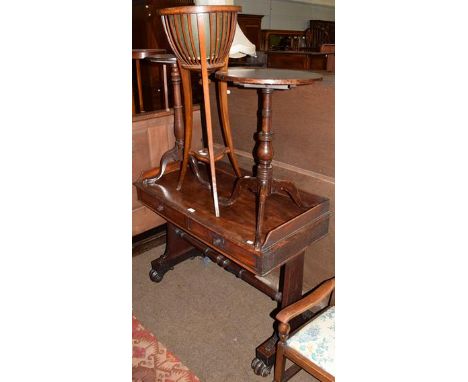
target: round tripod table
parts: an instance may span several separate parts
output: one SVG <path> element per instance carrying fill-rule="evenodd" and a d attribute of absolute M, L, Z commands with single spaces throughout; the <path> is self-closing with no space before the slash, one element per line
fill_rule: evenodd
<path fill-rule="evenodd" d="M 174 130 L 175 144 L 173 148 L 163 154 L 160 163 L 159 171 L 155 174 L 153 170 L 141 174 L 146 184 L 155 184 L 165 173 L 170 164 L 177 165 L 181 165 L 183 161 L 184 149 L 184 131 L 181 90 L 181 77 L 178 62 L 176 56 L 172 54 L 157 54 L 146 57 L 146 60 L 163 66 L 163 78 L 165 101 L 165 107 L 166 111 L 170 111 L 168 96 L 167 71 L 166 67 L 168 64 L 171 68 L 171 80 L 173 87 Z M 196 160 L 192 155 L 189 159 L 190 165 L 194 174 L 201 183 L 210 188 L 209 182 L 205 181 L 202 176 Z"/>
<path fill-rule="evenodd" d="M 232 205 L 236 200 L 242 187 L 247 187 L 257 193 L 257 218 L 256 222 L 255 247 L 258 251 L 261 246 L 261 238 L 266 200 L 268 196 L 274 193 L 289 196 L 299 207 L 303 206 L 298 190 L 292 182 L 273 179 L 272 162 L 273 158 L 272 110 L 272 95 L 274 90 L 286 90 L 296 86 L 311 84 L 323 78 L 320 74 L 314 72 L 282 69 L 258 68 L 232 68 L 216 72 L 215 77 L 221 81 L 232 82 L 237 85 L 247 88 L 261 89 L 262 97 L 262 117 L 261 130 L 257 135 L 258 145 L 257 152 L 257 177 L 243 177 L 238 179 L 229 200 L 221 201 L 222 205 Z"/>

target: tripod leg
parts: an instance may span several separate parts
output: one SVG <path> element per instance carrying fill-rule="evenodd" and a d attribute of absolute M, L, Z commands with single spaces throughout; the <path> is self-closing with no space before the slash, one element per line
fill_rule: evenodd
<path fill-rule="evenodd" d="M 214 154 L 213 143 L 212 124 L 210 102 L 209 92 L 208 69 L 205 35 L 205 20 L 202 14 L 197 14 L 199 38 L 200 43 L 199 45 L 200 49 L 202 82 L 204 101 L 204 105 L 206 120 L 207 131 L 208 151 L 209 160 L 211 176 L 211 181 L 212 191 L 215 213 L 216 218 L 220 216 L 219 210 L 217 190 Z"/>
<path fill-rule="evenodd" d="M 208 147 L 209 161 L 211 177 L 211 181 L 213 198 L 215 213 L 216 217 L 220 217 L 218 201 L 215 164 L 214 157 L 213 138 L 212 127 L 210 102 L 209 93 L 208 76 L 206 72 L 202 72 L 202 76 L 204 99 L 204 105 L 206 118 L 207 134 Z"/>

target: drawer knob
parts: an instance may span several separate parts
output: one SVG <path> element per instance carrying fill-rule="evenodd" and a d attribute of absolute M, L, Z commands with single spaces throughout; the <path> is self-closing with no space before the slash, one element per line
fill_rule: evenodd
<path fill-rule="evenodd" d="M 215 246 L 223 248 L 224 246 L 224 239 L 221 237 L 214 237 L 213 240 L 213 245 L 215 245 Z"/>
<path fill-rule="evenodd" d="M 164 211 L 164 205 L 160 205 L 157 207 L 157 211 L 161 212 Z"/>

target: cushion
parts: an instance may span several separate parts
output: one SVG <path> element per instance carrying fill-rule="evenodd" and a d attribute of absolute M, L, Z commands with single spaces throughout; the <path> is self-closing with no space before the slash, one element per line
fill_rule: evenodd
<path fill-rule="evenodd" d="M 332 375 L 334 375 L 335 371 L 334 359 L 335 357 L 335 307 L 333 306 L 322 313 L 302 328 L 287 340 L 287 346 L 293 349 Z"/>

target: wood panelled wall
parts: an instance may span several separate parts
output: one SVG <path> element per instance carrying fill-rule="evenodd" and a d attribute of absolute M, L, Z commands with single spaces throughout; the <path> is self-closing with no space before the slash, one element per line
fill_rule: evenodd
<path fill-rule="evenodd" d="M 138 179 L 142 172 L 146 171 L 155 167 L 159 167 L 161 156 L 168 150 L 174 146 L 175 139 L 173 129 L 174 118 L 172 109 L 170 112 L 160 111 L 162 112 L 147 113 L 134 116 L 132 126 L 132 182 Z M 139 234 L 157 226 L 165 223 L 165 221 L 138 201 L 135 187 L 132 187 L 132 236 Z M 202 147 L 201 140 L 201 124 L 199 107 L 195 106 L 194 116 L 193 137 L 193 147 L 197 149 Z"/>

